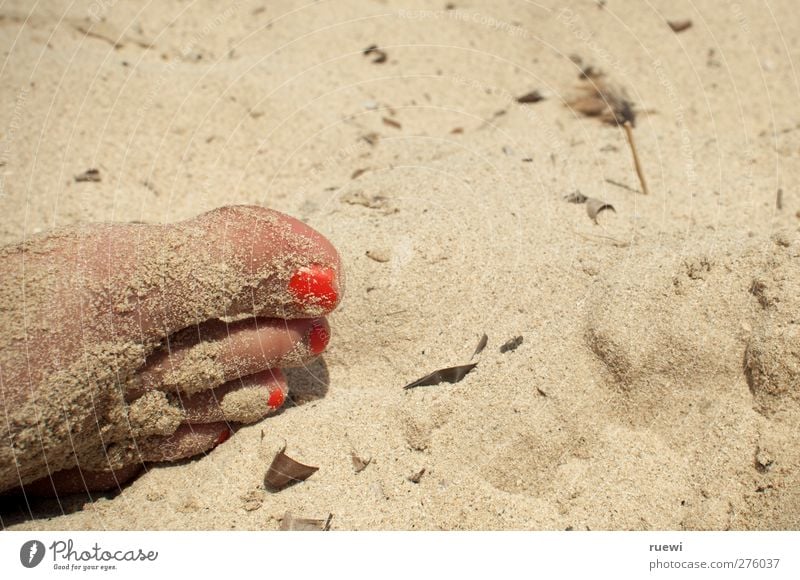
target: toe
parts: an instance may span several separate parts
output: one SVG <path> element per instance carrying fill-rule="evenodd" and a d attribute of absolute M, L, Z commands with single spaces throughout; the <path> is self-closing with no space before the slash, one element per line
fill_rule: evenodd
<path fill-rule="evenodd" d="M 295 219 L 275 211 L 258 207 L 241 206 L 221 208 L 187 221 L 165 226 L 151 225 L 117 224 L 92 226 L 75 251 L 92 259 L 83 261 L 85 287 L 80 289 L 86 306 L 96 303 L 97 296 L 104 295 L 104 306 L 88 324 L 89 329 L 106 336 L 110 332 L 156 340 L 182 329 L 213 318 L 242 316 L 247 314 L 291 319 L 321 316 L 333 310 L 340 300 L 342 289 L 342 270 L 338 254 L 329 241 L 310 227 Z"/>
<path fill-rule="evenodd" d="M 214 423 L 192 424 L 181 425 L 174 434 L 164 437 L 152 437 L 140 442 L 138 448 L 142 461 L 152 462 L 175 461 L 192 457 L 212 449 L 226 441 L 232 433 L 231 427 L 225 422 L 216 422 Z"/>
<path fill-rule="evenodd" d="M 320 234 L 300 221 L 275 211 L 254 207 L 229 207 L 213 211 L 173 227 L 172 235 L 197 242 L 188 245 L 180 258 L 192 265 L 192 272 L 179 284 L 191 294 L 190 303 L 195 303 L 204 312 L 199 316 L 191 311 L 191 322 L 221 316 L 252 314 L 268 317 L 291 318 L 305 318 L 324 315 L 336 307 L 341 295 L 342 270 L 338 254 L 329 241 Z M 215 272 L 224 264 L 225 274 L 208 288 L 201 282 L 198 294 L 198 271 Z"/>
<path fill-rule="evenodd" d="M 132 400 L 149 390 L 165 390 L 190 394 L 214 388 L 226 382 L 248 376 L 270 368 L 298 366 L 325 350 L 330 337 L 330 330 L 326 319 L 298 319 L 292 320 L 257 318 L 250 318 L 232 323 L 214 320 L 193 329 L 187 329 L 169 341 L 168 347 L 153 354 L 128 387 L 128 401 Z"/>
<path fill-rule="evenodd" d="M 287 386 L 285 377 L 279 369 L 272 369 L 229 382 L 213 390 L 181 397 L 180 401 L 185 415 L 185 422 L 193 424 L 225 421 L 241 423 L 252 423 L 260 420 L 282 406 L 287 396 Z"/>

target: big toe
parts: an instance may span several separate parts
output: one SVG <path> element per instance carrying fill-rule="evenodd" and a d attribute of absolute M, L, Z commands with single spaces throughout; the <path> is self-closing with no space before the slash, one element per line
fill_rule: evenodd
<path fill-rule="evenodd" d="M 97 240 L 99 254 L 107 259 L 105 272 L 115 295 L 114 311 L 118 318 L 134 322 L 145 336 L 159 337 L 215 317 L 235 317 L 248 314 L 284 318 L 305 318 L 323 315 L 333 310 L 341 299 L 343 274 L 338 253 L 326 238 L 302 222 L 276 211 L 258 207 L 237 206 L 217 209 L 187 221 L 165 226 L 113 226 Z M 126 233 L 114 228 L 129 228 Z"/>

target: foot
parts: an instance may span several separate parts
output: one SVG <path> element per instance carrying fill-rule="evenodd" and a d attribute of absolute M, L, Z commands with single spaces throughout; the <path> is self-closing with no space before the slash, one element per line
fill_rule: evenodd
<path fill-rule="evenodd" d="M 0 452 L 0 492 L 23 485 L 29 491 L 65 493 L 115 488 L 138 473 L 145 462 L 174 461 L 203 453 L 229 438 L 232 424 L 256 422 L 280 407 L 287 396 L 286 380 L 279 368 L 300 365 L 324 351 L 330 332 L 324 316 L 335 308 L 341 295 L 341 265 L 336 251 L 324 237 L 300 222 L 277 212 L 255 207 L 227 207 L 173 225 L 106 224 L 67 229 L 0 250 Z"/>

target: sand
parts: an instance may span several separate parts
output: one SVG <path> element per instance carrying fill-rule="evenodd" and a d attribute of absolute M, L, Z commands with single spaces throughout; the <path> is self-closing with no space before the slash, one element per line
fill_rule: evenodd
<path fill-rule="evenodd" d="M 330 319 L 334 338 L 322 359 L 289 373 L 290 400 L 280 414 L 238 430 L 230 440 L 198 460 L 154 466 L 119 494 L 3 507 L 4 529 L 278 529 L 284 513 L 331 520 L 332 529 L 615 529 L 798 529 L 800 525 L 800 329 L 800 192 L 797 56 L 800 51 L 800 26 L 791 0 L 739 2 L 569 2 L 488 2 L 355 2 L 164 2 L 144 8 L 137 2 L 97 0 L 72 4 L 11 2 L 0 9 L 2 168 L 0 243 L 17 243 L 52 228 L 97 221 L 173 222 L 226 204 L 258 204 L 296 216 L 326 235 L 340 251 L 347 275 L 346 298 Z M 590 64 L 626 90 L 639 113 L 634 133 L 651 194 L 641 194 L 623 129 L 581 116 L 564 105 L 580 90 L 580 69 Z M 269 461 L 285 444 L 287 455 L 320 469 L 302 484 L 271 494 L 262 485 Z M 483 333 L 490 338 L 476 369 L 459 383 L 404 390 L 402 386 L 437 368 L 467 363 Z M 615 206 L 591 222 L 584 207 L 562 199 L 576 190 Z M 677 34 L 665 22 L 687 18 L 693 26 Z M 526 105 L 514 99 L 535 90 L 545 99 Z M 384 60 L 362 53 L 373 43 L 387 54 Z M 100 181 L 74 179 L 89 169 L 98 169 Z M 500 346 L 521 335 L 518 348 L 500 353 Z M 352 454 L 372 461 L 358 472 Z"/>

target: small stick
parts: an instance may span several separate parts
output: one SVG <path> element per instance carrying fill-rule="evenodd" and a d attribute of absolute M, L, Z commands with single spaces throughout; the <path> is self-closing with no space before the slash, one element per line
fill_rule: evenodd
<path fill-rule="evenodd" d="M 776 209 L 780 210 L 783 209 L 783 191 L 780 187 L 777 191 L 776 202 Z"/>
<path fill-rule="evenodd" d="M 634 193 L 641 193 L 640 191 L 633 188 L 623 183 L 614 180 L 609 178 L 604 179 L 608 183 L 624 189 Z"/>
<path fill-rule="evenodd" d="M 625 130 L 627 139 L 632 152 L 635 168 L 644 194 L 649 196 L 649 189 L 648 189 L 640 162 L 635 144 L 631 125 L 629 121 L 625 121 L 622 125 Z"/>

